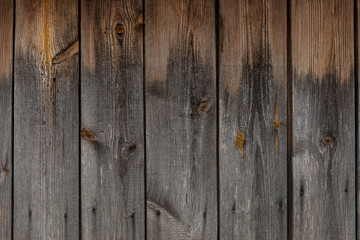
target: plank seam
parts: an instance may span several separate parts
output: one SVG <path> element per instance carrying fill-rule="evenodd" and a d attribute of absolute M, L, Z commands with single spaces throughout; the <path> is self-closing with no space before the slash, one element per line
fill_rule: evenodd
<path fill-rule="evenodd" d="M 143 64 L 143 143 L 144 149 L 143 153 L 144 159 L 144 232 L 145 240 L 147 240 L 147 153 L 146 149 L 147 145 L 146 138 L 146 71 L 145 52 L 146 54 L 145 47 L 145 39 L 146 30 L 145 32 L 146 24 L 145 4 L 145 0 L 142 0 L 142 4 L 143 26 L 142 32 L 143 42 L 143 54 L 142 58 Z"/>
<path fill-rule="evenodd" d="M 82 116 L 81 99 L 81 0 L 78 0 L 78 40 L 79 44 L 78 59 L 78 67 L 79 65 L 78 74 L 78 106 L 79 112 L 78 119 L 79 117 L 78 124 L 78 132 L 79 133 L 82 125 L 82 121 L 81 114 Z M 82 174 L 81 170 L 82 164 L 81 165 L 82 160 L 81 149 L 81 136 L 78 134 L 78 154 L 79 160 L 78 158 L 79 164 L 78 162 L 79 170 L 78 180 L 79 190 L 79 201 L 78 206 L 79 204 L 79 211 L 78 209 L 79 215 L 78 219 L 79 225 L 79 231 L 78 235 L 80 240 L 82 239 L 82 217 L 81 219 L 82 213 L 82 197 L 81 199 L 82 191 L 81 181 L 82 179 L 81 174 Z"/>
<path fill-rule="evenodd" d="M 214 8 L 215 14 L 215 33 L 216 55 L 215 53 L 216 61 L 216 96 L 216 157 L 217 191 L 217 239 L 220 240 L 220 185 L 220 170 L 219 147 L 219 143 L 220 145 L 219 136 L 219 126 L 220 128 L 219 119 L 219 82 L 220 70 L 219 72 L 220 66 L 220 58 L 219 60 L 220 55 L 219 48 L 220 38 L 219 13 L 220 10 L 219 5 L 219 0 L 215 0 L 215 5 L 214 3 L 215 9 Z"/>
<path fill-rule="evenodd" d="M 359 119 L 358 112 L 359 108 L 358 106 L 359 102 L 358 89 L 358 30 L 357 32 L 358 26 L 358 19 L 357 4 L 357 0 L 354 0 L 354 73 L 355 99 L 355 184 L 354 182 L 355 190 L 355 239 L 358 239 L 358 195 L 358 182 L 357 184 L 358 178 L 358 162 L 357 164 L 358 158 L 358 152 L 359 150 L 358 141 L 359 131 L 358 133 L 359 123 Z"/>
<path fill-rule="evenodd" d="M 291 0 L 287 0 L 287 34 L 286 32 L 287 40 L 287 99 L 287 239 L 292 239 L 291 235 L 292 231 L 292 221 L 293 201 L 293 197 L 292 193 L 293 189 L 292 170 L 292 60 L 291 27 Z"/>
<path fill-rule="evenodd" d="M 16 24 L 15 26 L 16 14 L 16 1 L 14 0 L 13 3 L 13 20 L 12 45 L 12 77 L 11 98 L 11 105 L 12 109 L 11 122 L 11 169 L 11 174 L 12 172 L 11 181 L 11 239 L 14 239 L 14 186 L 14 102 L 15 96 L 14 98 L 15 90 L 15 38 L 15 32 Z"/>

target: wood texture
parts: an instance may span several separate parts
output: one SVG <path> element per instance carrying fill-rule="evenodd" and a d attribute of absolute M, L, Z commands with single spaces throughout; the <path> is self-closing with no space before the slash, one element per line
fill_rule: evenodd
<path fill-rule="evenodd" d="M 315 0 L 291 0 L 292 53 L 293 117 L 292 165 L 293 173 L 293 225 L 291 226 L 293 239 L 355 239 L 355 151 L 355 130 L 354 67 L 354 28 L 353 1 L 339 0 L 329 1 Z"/>
<path fill-rule="evenodd" d="M 75 55 L 57 64 L 52 63 L 53 58 L 77 41 L 78 36 L 78 16 L 77 1 L 73 0 L 18 0 L 16 4 L 15 58 L 14 79 L 15 88 L 14 117 L 14 149 L 14 239 L 79 239 L 79 146 L 78 59 Z"/>
<path fill-rule="evenodd" d="M 216 55 L 215 16 L 214 2 L 203 0 L 186 1 L 170 0 L 146 0 L 145 35 L 146 97 L 147 188 L 147 231 L 148 239 L 160 240 L 165 239 L 217 239 L 217 203 L 216 144 Z"/>
<path fill-rule="evenodd" d="M 96 239 L 144 239 L 145 231 L 144 143 L 143 80 L 143 39 L 142 0 L 125 1 L 105 0 L 95 1 L 81 0 L 81 91 L 82 127 L 81 135 L 82 171 L 81 195 L 82 203 L 82 238 L 87 240 Z"/>
<path fill-rule="evenodd" d="M 11 230 L 12 226 L 11 223 L 12 205 L 11 201 L 12 197 L 12 109 L 12 95 L 13 51 L 13 1 L 5 0 L 0 0 L 0 239 L 11 239 Z"/>
<path fill-rule="evenodd" d="M 260 1 L 238 0 L 222 0 L 220 4 L 220 30 L 219 127 L 219 142 L 220 190 L 220 239 L 287 239 L 287 108 L 286 49 L 286 0 L 266 0 Z"/>

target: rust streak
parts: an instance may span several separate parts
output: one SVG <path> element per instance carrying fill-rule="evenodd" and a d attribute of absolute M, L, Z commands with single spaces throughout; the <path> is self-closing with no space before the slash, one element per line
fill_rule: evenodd
<path fill-rule="evenodd" d="M 275 140 L 276 152 L 277 154 L 278 148 L 278 131 L 280 127 L 280 123 L 278 121 L 278 113 L 277 106 L 276 104 L 275 113 L 275 120 L 273 124 L 273 128 L 274 127 L 276 131 L 275 136 Z"/>
<path fill-rule="evenodd" d="M 138 24 L 143 24 L 143 14 L 141 13 L 137 20 Z"/>
<path fill-rule="evenodd" d="M 97 140 L 96 136 L 88 129 L 87 128 L 83 128 L 82 130 L 81 128 L 80 134 L 82 138 L 89 141 L 94 142 Z"/>
<path fill-rule="evenodd" d="M 243 155 L 244 152 L 243 148 L 243 144 L 245 140 L 245 134 L 243 132 L 239 131 L 237 136 L 235 140 L 235 144 L 238 148 L 241 154 Z"/>
<path fill-rule="evenodd" d="M 43 32 L 43 36 L 44 56 L 43 63 L 46 67 L 46 74 L 50 75 L 50 66 L 51 62 L 50 51 L 50 26 L 49 22 L 50 20 L 50 16 L 49 12 L 50 12 L 49 0 L 45 0 L 44 3 L 44 17 Z"/>
<path fill-rule="evenodd" d="M 52 63 L 55 64 L 59 63 L 65 60 L 78 53 L 79 51 L 79 41 L 76 41 L 63 51 L 58 54 L 53 58 Z"/>

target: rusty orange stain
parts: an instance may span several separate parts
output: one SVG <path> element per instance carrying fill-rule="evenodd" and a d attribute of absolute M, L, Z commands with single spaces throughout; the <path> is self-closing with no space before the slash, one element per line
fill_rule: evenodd
<path fill-rule="evenodd" d="M 277 131 L 280 127 L 280 124 L 276 119 L 273 125 L 273 126 Z"/>
<path fill-rule="evenodd" d="M 138 18 L 137 22 L 140 24 L 143 24 L 143 15 L 142 12 Z"/>
<path fill-rule="evenodd" d="M 44 18 L 43 31 L 43 39 L 44 53 L 44 57 L 43 62 L 46 67 L 46 72 L 49 76 L 50 74 L 50 66 L 51 62 L 50 51 L 50 23 L 49 25 L 50 17 L 49 13 L 50 11 L 49 0 L 44 0 L 44 15 L 43 20 Z"/>
<path fill-rule="evenodd" d="M 85 128 L 83 128 L 80 130 L 80 134 L 82 138 L 89 141 L 94 142 L 98 139 L 96 137 L 89 129 Z"/>
<path fill-rule="evenodd" d="M 276 152 L 277 154 L 278 148 L 278 130 L 280 127 L 280 123 L 278 121 L 278 114 L 277 105 L 276 103 L 275 114 L 275 120 L 273 124 L 273 128 L 274 127 L 276 131 L 275 136 L 275 140 Z"/>
<path fill-rule="evenodd" d="M 239 131 L 237 136 L 235 140 L 235 144 L 238 148 L 243 155 L 243 144 L 245 140 L 245 134 L 243 132 Z"/>
<path fill-rule="evenodd" d="M 9 168 L 8 167 L 4 167 L 3 170 L 6 174 L 7 177 L 9 170 Z"/>

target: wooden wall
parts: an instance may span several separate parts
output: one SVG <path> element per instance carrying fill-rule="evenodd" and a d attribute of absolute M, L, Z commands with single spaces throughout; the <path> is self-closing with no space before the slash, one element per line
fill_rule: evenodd
<path fill-rule="evenodd" d="M 358 174 L 359 136 L 359 40 L 360 2 L 343 0 L 20 0 L 0 0 L 0 239 L 149 239 L 156 240 L 205 239 L 355 239 L 360 233 L 358 202 L 360 195 Z"/>

